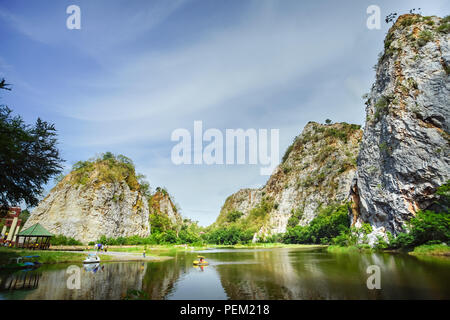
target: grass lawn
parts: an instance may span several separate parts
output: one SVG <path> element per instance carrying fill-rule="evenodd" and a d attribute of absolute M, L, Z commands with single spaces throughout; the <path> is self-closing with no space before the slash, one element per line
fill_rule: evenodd
<path fill-rule="evenodd" d="M 11 258 L 22 256 L 40 255 L 39 261 L 44 264 L 48 264 L 70 262 L 82 262 L 86 258 L 86 254 L 82 253 L 61 252 L 57 251 L 37 250 L 29 250 L 10 248 L 0 248 L 0 264 L 7 264 Z"/>

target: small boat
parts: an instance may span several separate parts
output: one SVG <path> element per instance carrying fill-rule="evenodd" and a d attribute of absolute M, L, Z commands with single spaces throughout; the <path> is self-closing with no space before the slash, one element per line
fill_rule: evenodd
<path fill-rule="evenodd" d="M 96 273 L 98 270 L 100 266 L 100 263 L 88 263 L 90 264 L 85 264 L 84 266 L 84 270 L 88 272 Z"/>
<path fill-rule="evenodd" d="M 203 259 L 206 259 L 202 256 L 198 256 L 199 260 L 197 260 L 193 261 L 194 266 L 205 266 L 210 264 L 205 260 Z"/>
<path fill-rule="evenodd" d="M 87 258 L 82 262 L 85 264 L 98 263 L 100 262 L 100 258 L 95 254 L 94 253 L 89 253 L 91 254 L 88 254 Z"/>
<path fill-rule="evenodd" d="M 37 268 L 42 264 L 38 261 L 35 261 L 35 259 L 41 257 L 37 255 L 35 256 L 25 256 L 21 257 L 11 258 L 9 264 L 2 266 L 0 266 L 0 268 L 11 269 L 33 269 Z"/>

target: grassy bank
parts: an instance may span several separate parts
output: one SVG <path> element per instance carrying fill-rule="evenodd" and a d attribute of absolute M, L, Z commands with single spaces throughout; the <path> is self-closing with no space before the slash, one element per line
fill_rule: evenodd
<path fill-rule="evenodd" d="M 327 247 L 327 251 L 333 253 L 353 253 L 364 252 L 368 253 L 373 252 L 380 252 L 389 253 L 396 252 L 407 253 L 411 255 L 418 256 L 433 256 L 450 257 L 450 246 L 443 244 L 435 244 L 433 245 L 421 245 L 409 250 L 403 249 L 398 249 L 394 250 L 390 249 L 380 249 L 372 248 L 368 246 L 337 246 L 333 245 Z"/>
<path fill-rule="evenodd" d="M 22 256 L 32 256 L 36 255 L 40 256 L 37 260 L 43 264 L 70 263 L 82 263 L 86 258 L 87 254 L 94 251 L 86 251 L 82 253 L 78 252 L 54 251 L 47 251 L 34 250 L 36 251 L 8 248 L 0 248 L 0 266 L 4 264 L 10 263 L 10 259 Z M 107 253 L 99 252 L 98 254 L 102 262 L 116 262 L 139 261 L 161 261 L 171 259 L 170 254 L 170 250 L 151 250 L 147 249 L 146 259 L 142 257 L 143 248 L 135 247 L 133 248 L 122 248 L 126 250 L 108 251 Z M 129 254 L 119 254 L 126 252 Z"/>
<path fill-rule="evenodd" d="M 226 245 L 210 245 L 209 248 L 214 248 L 221 249 L 219 248 L 236 249 L 250 249 L 271 248 L 303 248 L 307 249 L 312 248 L 325 248 L 326 246 L 327 245 L 307 244 L 294 244 L 274 243 L 254 243 L 250 244 L 246 244 Z"/>
<path fill-rule="evenodd" d="M 413 251 L 409 252 L 409 254 L 414 255 L 418 255 L 437 256 L 450 257 L 450 248 L 448 245 L 440 244 L 437 244 L 433 245 L 424 245 L 416 247 L 415 247 Z"/>
<path fill-rule="evenodd" d="M 86 258 L 86 254 L 82 253 L 78 253 L 55 251 L 27 250 L 7 248 L 0 248 L 0 265 L 9 263 L 9 259 L 17 257 L 24 256 L 40 255 L 39 261 L 44 264 L 65 263 L 72 262 L 76 263 L 80 263 Z M 104 260 L 109 260 L 108 258 Z"/>
<path fill-rule="evenodd" d="M 331 245 L 327 247 L 327 251 L 331 253 L 350 253 L 367 252 L 371 252 L 374 250 L 369 248 L 364 247 L 350 246 L 341 246 Z"/>

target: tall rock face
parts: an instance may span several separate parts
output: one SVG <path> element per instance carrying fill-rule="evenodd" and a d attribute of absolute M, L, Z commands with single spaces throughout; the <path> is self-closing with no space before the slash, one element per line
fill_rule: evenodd
<path fill-rule="evenodd" d="M 152 196 L 150 202 L 150 214 L 157 214 L 162 215 L 168 218 L 170 222 L 174 225 L 179 225 L 184 222 L 182 216 L 178 213 L 178 209 L 176 207 L 167 191 L 165 189 L 157 188 L 156 192 Z"/>
<path fill-rule="evenodd" d="M 433 195 L 437 187 L 450 179 L 449 129 L 450 125 L 450 83 L 449 79 L 450 67 L 449 19 L 441 19 L 437 17 L 422 17 L 418 15 L 405 15 L 400 17 L 388 32 L 385 42 L 385 52 L 380 58 L 376 71 L 376 80 L 366 102 L 367 118 L 358 160 L 358 169 L 352 188 L 352 194 L 355 205 L 354 220 L 356 225 L 366 222 L 370 223 L 374 230 L 371 239 L 372 243 L 377 235 L 383 235 L 388 231 L 395 234 L 402 230 L 404 223 L 416 214 L 418 210 L 425 209 L 431 205 L 434 200 Z"/>
<path fill-rule="evenodd" d="M 293 225 L 306 225 L 317 215 L 319 208 L 338 203 L 348 201 L 350 187 L 356 171 L 356 159 L 358 152 L 358 147 L 362 137 L 360 126 L 341 123 L 326 125 L 310 122 L 305 127 L 302 133 L 287 150 L 283 158 L 283 162 L 277 167 L 265 186 L 260 189 L 243 189 L 227 198 L 215 225 L 221 226 L 240 219 L 248 219 L 249 224 L 255 223 L 256 232 L 254 240 L 260 239 L 273 234 L 286 232 L 288 224 Z"/>
<path fill-rule="evenodd" d="M 74 238 L 84 243 L 98 240 L 103 235 L 112 238 L 134 236 L 147 237 L 150 233 L 148 202 L 139 189 L 139 185 L 134 174 L 134 167 L 116 160 L 98 161 L 83 162 L 72 172 L 56 185 L 32 213 L 24 228 L 39 223 L 54 234 Z"/>

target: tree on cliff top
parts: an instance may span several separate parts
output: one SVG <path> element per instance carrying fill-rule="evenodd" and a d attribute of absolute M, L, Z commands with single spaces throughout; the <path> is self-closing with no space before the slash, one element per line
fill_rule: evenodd
<path fill-rule="evenodd" d="M 20 116 L 12 116 L 12 110 L 4 105 L 0 105 L 0 211 L 5 212 L 7 207 L 17 205 L 22 201 L 31 206 L 37 205 L 39 201 L 38 197 L 41 193 L 45 184 L 50 181 L 51 177 L 62 171 L 61 163 L 63 160 L 59 157 L 59 152 L 57 148 L 56 130 L 53 124 L 48 123 L 38 118 L 34 126 L 25 124 L 23 120 Z M 0 83 L 0 89 L 10 90 L 4 79 Z"/>
<path fill-rule="evenodd" d="M 131 159 L 121 154 L 116 155 L 111 152 L 106 152 L 86 161 L 79 161 L 73 165 L 72 172 L 70 173 L 72 183 L 76 184 L 85 185 L 95 182 L 98 183 L 112 183 L 124 181 L 128 184 L 131 191 L 140 191 L 143 196 L 150 199 L 151 193 L 151 188 L 149 183 L 146 179 L 146 176 L 142 174 L 136 173 L 135 165 Z"/>

